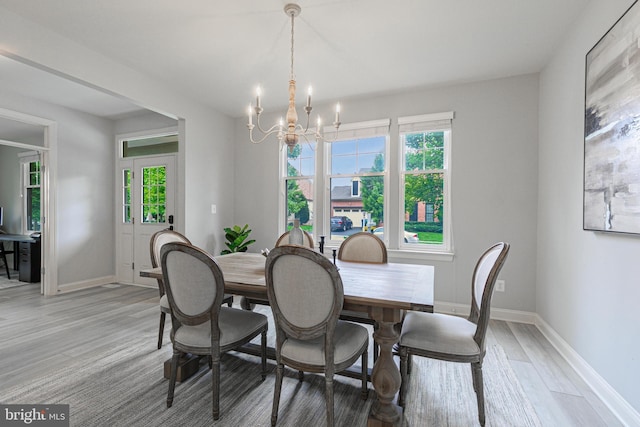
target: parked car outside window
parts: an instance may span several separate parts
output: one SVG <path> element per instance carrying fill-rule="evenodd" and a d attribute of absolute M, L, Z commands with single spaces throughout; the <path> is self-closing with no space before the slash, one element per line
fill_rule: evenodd
<path fill-rule="evenodd" d="M 409 232 L 405 230 L 404 233 L 404 242 L 407 243 L 418 243 L 419 241 L 418 235 L 415 233 Z M 373 230 L 373 234 L 380 238 L 382 241 L 384 238 L 384 227 L 378 227 Z"/>
<path fill-rule="evenodd" d="M 331 219 L 331 231 L 337 231 L 339 230 L 344 231 L 348 230 L 352 228 L 353 224 L 351 219 L 345 216 L 332 216 Z"/>

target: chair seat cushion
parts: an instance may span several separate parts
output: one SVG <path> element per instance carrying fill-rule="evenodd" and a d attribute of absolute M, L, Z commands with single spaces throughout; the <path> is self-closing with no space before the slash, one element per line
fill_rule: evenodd
<path fill-rule="evenodd" d="M 471 356 L 479 354 L 480 350 L 473 337 L 476 331 L 476 324 L 460 317 L 438 313 L 408 312 L 404 320 L 400 338 L 400 345 L 424 351 L 452 355 Z"/>
<path fill-rule="evenodd" d="M 268 323 L 266 316 L 254 312 L 225 307 L 221 307 L 218 324 L 220 329 L 220 348 L 244 341 L 246 338 L 256 336 Z M 175 331 L 174 340 L 177 343 L 194 348 L 208 349 L 211 345 L 211 334 L 210 323 L 207 322 L 202 324 L 194 326 L 182 325 Z"/>
<path fill-rule="evenodd" d="M 352 322 L 338 321 L 334 334 L 334 344 L 335 348 L 334 359 L 334 364 L 338 365 L 352 359 L 360 354 L 362 348 L 368 346 L 368 332 L 366 328 Z M 321 367 L 325 365 L 324 350 L 324 337 L 320 337 L 313 340 L 304 341 L 291 338 L 286 339 L 282 346 L 281 354 L 284 358 L 293 360 L 310 365 Z"/>

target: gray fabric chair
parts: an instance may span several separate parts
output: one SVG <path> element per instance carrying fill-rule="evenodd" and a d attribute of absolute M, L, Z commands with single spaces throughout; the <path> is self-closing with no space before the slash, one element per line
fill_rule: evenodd
<path fill-rule="evenodd" d="M 275 244 L 275 248 L 282 245 L 289 244 L 289 237 L 290 231 L 286 231 L 278 238 Z M 305 240 L 306 246 L 307 246 L 313 249 L 314 247 L 314 243 L 313 238 L 310 233 L 302 229 Z"/>
<path fill-rule="evenodd" d="M 476 393 L 480 425 L 484 426 L 485 422 L 484 397 L 482 364 L 485 353 L 485 337 L 490 315 L 490 303 L 496 279 L 506 259 L 510 247 L 508 243 L 500 242 L 487 249 L 479 259 L 472 276 L 472 301 L 470 314 L 467 319 L 451 315 L 437 313 L 415 312 L 407 313 L 402 328 L 399 345 L 401 377 L 402 381 L 399 396 L 399 404 L 404 407 L 410 356 L 415 355 L 452 362 L 471 363 L 474 393 Z"/>
<path fill-rule="evenodd" d="M 212 407 L 213 419 L 218 420 L 220 413 L 219 403 L 220 387 L 220 354 L 235 349 L 250 341 L 256 336 L 261 335 L 262 380 L 266 378 L 266 345 L 268 322 L 267 317 L 261 314 L 221 306 L 224 295 L 224 279 L 223 274 L 214 258 L 204 251 L 189 244 L 176 242 L 165 244 L 161 250 L 161 260 L 166 294 L 172 311 L 172 317 L 178 321 L 172 324 L 173 350 L 171 373 L 167 398 L 167 408 L 172 406 L 179 358 L 186 353 L 209 356 L 212 373 L 213 402 Z"/>
<path fill-rule="evenodd" d="M 172 242 L 179 242 L 191 244 L 188 238 L 180 233 L 169 229 L 164 229 L 153 234 L 150 240 L 150 254 L 152 267 L 156 268 L 160 266 L 160 250 L 164 244 Z M 166 296 L 163 281 L 160 279 L 157 280 L 160 297 L 160 319 L 158 339 L 158 350 L 162 347 L 166 314 L 170 314 L 170 309 L 168 300 Z M 225 295 L 223 302 L 231 308 L 233 301 L 233 295 Z"/>
<path fill-rule="evenodd" d="M 372 233 L 366 232 L 358 232 L 347 237 L 340 246 L 338 253 L 338 259 L 352 262 L 373 263 L 382 264 L 387 263 L 387 249 L 383 241 Z"/>
<path fill-rule="evenodd" d="M 269 305 L 268 300 L 259 299 L 257 298 L 241 297 L 240 302 L 241 307 L 246 310 L 253 310 L 256 304 L 263 305 Z M 287 231 L 280 235 L 275 244 L 275 248 L 276 247 L 289 244 L 289 237 L 290 231 Z M 302 229 L 306 245 L 312 249 L 314 249 L 314 243 L 313 238 L 310 233 Z"/>
<path fill-rule="evenodd" d="M 276 425 L 285 365 L 300 371 L 322 373 L 325 377 L 326 418 L 328 427 L 334 425 L 333 375 L 337 372 L 344 370 L 361 358 L 362 368 L 362 398 L 367 399 L 367 363 L 368 331 L 363 327 L 354 323 L 341 321 L 337 318 L 342 308 L 344 295 L 342 281 L 335 265 L 322 255 L 304 247 L 284 245 L 273 249 L 267 258 L 265 270 L 267 291 L 276 327 L 276 355 L 277 369 L 271 421 L 272 426 Z"/>
<path fill-rule="evenodd" d="M 387 264 L 387 248 L 383 241 L 372 233 L 364 232 L 360 232 L 351 235 L 344 240 L 340 246 L 338 253 L 338 259 L 343 261 L 367 263 Z M 369 317 L 366 313 L 344 310 L 340 314 L 340 319 L 366 324 L 374 325 L 374 329 L 378 329 L 375 321 Z M 379 351 L 379 345 L 374 341 L 373 344 L 373 358 L 375 364 Z"/>

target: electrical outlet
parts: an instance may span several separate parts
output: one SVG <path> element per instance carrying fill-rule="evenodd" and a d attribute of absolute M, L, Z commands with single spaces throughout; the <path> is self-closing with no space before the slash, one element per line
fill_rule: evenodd
<path fill-rule="evenodd" d="M 505 292 L 505 280 L 496 280 L 495 287 L 495 291 L 498 292 Z"/>

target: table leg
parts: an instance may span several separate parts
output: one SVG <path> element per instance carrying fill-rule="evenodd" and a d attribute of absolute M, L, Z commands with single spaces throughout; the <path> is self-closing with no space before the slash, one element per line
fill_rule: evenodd
<path fill-rule="evenodd" d="M 372 383 L 377 395 L 377 399 L 372 406 L 368 421 L 368 426 L 393 426 L 400 425 L 402 420 L 402 408 L 394 404 L 393 401 L 401 385 L 401 378 L 399 370 L 393 359 L 392 348 L 394 344 L 398 342 L 398 334 L 394 326 L 397 321 L 381 321 L 377 319 L 379 327 L 373 335 L 380 348 L 380 354 L 374 366 L 372 374 Z"/>

